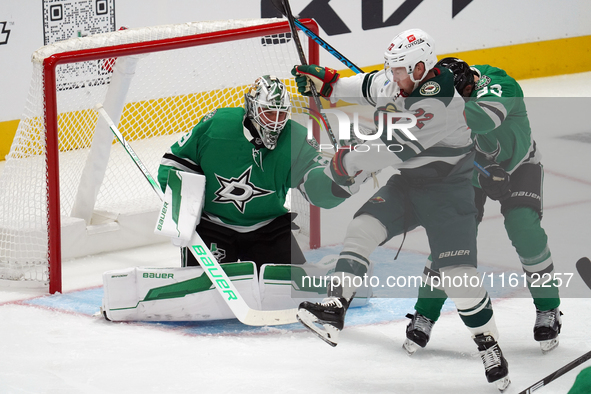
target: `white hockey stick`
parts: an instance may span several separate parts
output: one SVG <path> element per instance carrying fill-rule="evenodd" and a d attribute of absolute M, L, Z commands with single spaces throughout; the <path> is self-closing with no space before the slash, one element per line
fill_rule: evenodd
<path fill-rule="evenodd" d="M 188 248 L 204 270 L 216 288 L 238 320 L 244 324 L 252 326 L 279 325 L 289 324 L 297 322 L 296 314 L 298 309 L 278 310 L 266 311 L 251 309 L 244 300 L 209 249 L 195 230 L 191 240 L 191 244 Z M 103 117 L 116 137 L 148 181 L 162 201 L 163 195 L 159 185 L 151 175 L 132 148 L 124 138 L 108 114 L 100 103 L 94 107 Z"/>

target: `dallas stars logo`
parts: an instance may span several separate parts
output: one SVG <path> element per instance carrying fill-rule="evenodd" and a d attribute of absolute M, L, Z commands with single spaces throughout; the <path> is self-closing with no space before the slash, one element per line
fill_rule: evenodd
<path fill-rule="evenodd" d="M 245 207 L 246 204 L 255 198 L 264 196 L 275 192 L 259 188 L 250 181 L 252 166 L 251 166 L 237 178 L 227 179 L 216 174 L 215 175 L 221 186 L 215 193 L 216 197 L 212 202 L 227 203 L 233 203 L 241 213 L 244 213 Z"/>
<path fill-rule="evenodd" d="M 217 243 L 211 243 L 210 248 L 210 250 L 218 262 L 222 262 L 222 261 L 226 256 L 226 252 L 224 249 L 220 249 L 217 247 Z"/>
<path fill-rule="evenodd" d="M 499 141 L 497 141 L 497 145 L 496 149 L 490 152 L 488 152 L 481 147 L 479 143 L 478 138 L 476 138 L 475 141 L 475 147 L 477 151 L 483 154 L 486 158 L 488 160 L 492 162 L 496 162 L 498 156 L 500 155 L 501 151 L 501 146 Z"/>

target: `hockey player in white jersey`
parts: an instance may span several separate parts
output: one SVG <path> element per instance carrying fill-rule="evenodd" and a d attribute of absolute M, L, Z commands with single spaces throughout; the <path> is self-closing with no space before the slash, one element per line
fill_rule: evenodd
<path fill-rule="evenodd" d="M 419 226 L 426 228 L 434 265 L 451 280 L 443 284 L 478 347 L 485 369 L 486 378 L 502 391 L 509 385 L 508 365 L 497 342 L 498 333 L 489 296 L 483 286 L 471 286 L 469 278 L 476 277 L 476 211 L 471 180 L 474 155 L 472 139 L 464 117 L 464 100 L 455 90 L 453 73 L 445 68 L 434 68 L 437 62 L 433 39 L 421 29 L 411 29 L 398 34 L 387 47 L 383 71 L 342 78 L 334 70 L 317 66 L 296 66 L 293 70 L 300 93 L 309 95 L 312 82 L 320 94 L 334 102 L 340 99 L 353 103 L 374 106 L 376 123 L 384 129 L 387 122 L 393 120 L 392 112 L 400 112 L 397 123 L 405 126 L 388 133 L 382 132 L 381 139 L 372 141 L 370 153 L 341 147 L 330 162 L 334 180 L 346 184 L 353 175 L 364 170 L 371 172 L 391 166 L 400 171 L 358 210 L 348 228 L 345 240 L 327 296 L 321 303 L 304 302 L 299 307 L 298 318 L 307 327 L 332 346 L 338 344 L 338 336 L 344 325 L 346 311 L 357 290 L 354 279 L 371 272 L 369 257 L 376 247 Z M 408 129 L 409 122 L 414 117 L 416 124 Z M 395 145 L 403 149 L 388 149 Z"/>

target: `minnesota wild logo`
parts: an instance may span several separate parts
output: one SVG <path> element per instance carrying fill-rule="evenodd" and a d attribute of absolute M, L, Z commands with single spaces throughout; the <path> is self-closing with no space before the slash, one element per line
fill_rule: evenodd
<path fill-rule="evenodd" d="M 377 196 L 370 199 L 369 202 L 374 203 L 383 203 L 387 201 L 383 198 L 379 196 Z"/>
<path fill-rule="evenodd" d="M 436 82 L 432 81 L 429 81 L 422 85 L 422 86 L 420 90 L 420 94 L 424 96 L 432 96 L 438 94 L 441 90 L 441 89 L 440 85 Z"/>

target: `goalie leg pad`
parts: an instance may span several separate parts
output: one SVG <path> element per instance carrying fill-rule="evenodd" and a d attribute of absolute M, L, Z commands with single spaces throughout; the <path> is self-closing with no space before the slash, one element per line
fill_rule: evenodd
<path fill-rule="evenodd" d="M 263 310 L 270 310 L 296 308 L 304 301 L 319 302 L 326 297 L 327 287 L 330 283 L 331 275 L 334 271 L 339 257 L 338 255 L 327 255 L 315 263 L 308 262 L 302 265 L 266 264 L 262 266 L 259 280 L 261 305 Z M 350 307 L 358 307 L 367 305 L 372 294 L 371 287 L 360 287 L 356 296 L 352 301 Z"/>
<path fill-rule="evenodd" d="M 113 321 L 197 321 L 231 319 L 235 317 L 219 293 L 214 287 L 201 267 L 171 268 L 145 268 L 135 267 L 121 270 L 107 271 L 103 275 L 104 294 L 102 308 L 106 319 Z M 254 263 L 249 262 L 223 264 L 222 267 L 237 289 L 251 308 L 260 310 L 260 301 L 258 287 L 258 277 Z"/>

